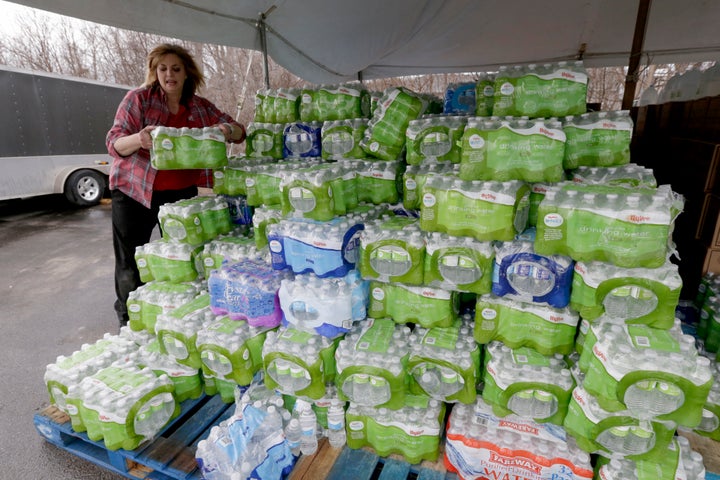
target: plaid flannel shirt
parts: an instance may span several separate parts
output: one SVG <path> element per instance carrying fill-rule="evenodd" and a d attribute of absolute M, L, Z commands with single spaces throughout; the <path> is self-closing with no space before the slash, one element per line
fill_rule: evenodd
<path fill-rule="evenodd" d="M 149 208 L 151 204 L 153 185 L 157 172 L 151 165 L 149 150 L 141 149 L 127 156 L 120 155 L 114 148 L 114 143 L 118 138 L 137 133 L 147 125 L 166 125 L 170 114 L 165 98 L 165 94 L 159 86 L 154 87 L 142 87 L 129 91 L 119 105 L 113 124 L 106 137 L 106 144 L 113 161 L 110 171 L 109 182 L 109 189 L 117 189 Z M 239 126 L 232 117 L 219 110 L 215 105 L 205 98 L 195 95 L 189 101 L 187 106 L 189 111 L 188 127 L 199 128 L 215 125 L 219 123 L 229 123 Z M 201 177 L 200 186 L 212 187 L 212 172 L 206 170 Z"/>

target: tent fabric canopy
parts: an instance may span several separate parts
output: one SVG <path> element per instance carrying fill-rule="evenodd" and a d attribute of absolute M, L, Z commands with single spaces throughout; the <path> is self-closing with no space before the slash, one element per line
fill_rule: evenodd
<path fill-rule="evenodd" d="M 492 71 L 503 65 L 542 63 L 577 59 L 580 53 L 587 67 L 628 65 L 639 0 L 554 0 L 548 3 L 529 0 L 244 0 L 92 0 L 12 0 L 20 4 L 98 23 L 192 41 L 261 50 L 258 19 L 265 12 L 267 54 L 276 62 L 294 74 L 312 83 L 331 83 L 429 73 L 473 72 Z M 720 58 L 720 2 L 713 0 L 653 0 L 649 13 L 641 64 L 674 63 L 714 60 Z"/>

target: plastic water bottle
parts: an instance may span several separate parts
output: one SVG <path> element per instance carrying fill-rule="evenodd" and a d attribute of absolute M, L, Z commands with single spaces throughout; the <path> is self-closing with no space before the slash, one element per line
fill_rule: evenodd
<path fill-rule="evenodd" d="M 342 403 L 333 399 L 330 408 L 329 406 L 327 421 L 328 419 L 328 439 L 331 446 L 338 448 L 344 446 L 346 442 L 345 421 L 345 411 Z"/>
<path fill-rule="evenodd" d="M 317 421 L 316 414 L 309 405 L 300 412 L 299 423 L 302 431 L 302 435 L 300 445 L 300 450 L 303 455 L 312 455 L 316 453 L 318 447 L 317 436 Z"/>
<path fill-rule="evenodd" d="M 298 456 L 301 452 L 301 443 L 303 435 L 302 429 L 300 425 L 300 421 L 296 418 L 292 418 L 285 429 L 285 436 L 289 446 L 293 455 Z"/>

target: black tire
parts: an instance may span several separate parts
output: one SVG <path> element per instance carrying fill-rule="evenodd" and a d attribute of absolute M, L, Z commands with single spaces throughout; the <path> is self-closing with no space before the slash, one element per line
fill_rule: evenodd
<path fill-rule="evenodd" d="M 107 182 L 103 174 L 94 170 L 88 169 L 82 169 L 72 173 L 65 182 L 64 191 L 65 198 L 71 203 L 75 205 L 84 207 L 96 205 L 100 202 L 104 195 Z"/>

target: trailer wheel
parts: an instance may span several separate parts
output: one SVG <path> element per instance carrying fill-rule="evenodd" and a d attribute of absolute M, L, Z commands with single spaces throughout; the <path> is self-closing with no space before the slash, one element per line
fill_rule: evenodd
<path fill-rule="evenodd" d="M 86 169 L 73 172 L 68 178 L 65 183 L 64 190 L 64 194 L 67 200 L 72 203 L 79 206 L 90 206 L 97 205 L 103 197 L 106 186 L 106 180 L 102 174 L 94 170 Z"/>

